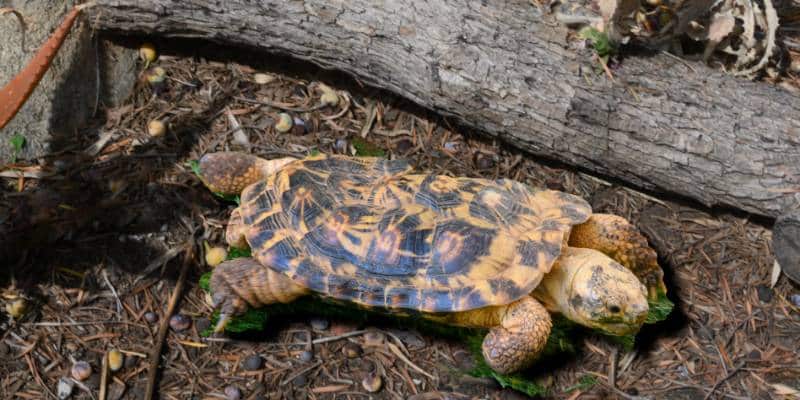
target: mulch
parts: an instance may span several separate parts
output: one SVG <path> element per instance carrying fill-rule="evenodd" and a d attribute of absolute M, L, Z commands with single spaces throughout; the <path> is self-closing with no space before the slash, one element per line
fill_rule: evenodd
<path fill-rule="evenodd" d="M 552 399 L 643 398 L 700 399 L 792 398 L 800 393 L 800 291 L 783 276 L 772 286 L 774 260 L 770 248 L 771 233 L 761 222 L 728 212 L 716 213 L 670 199 L 656 198 L 502 146 L 383 92 L 368 89 L 349 78 L 274 58 L 268 67 L 255 60 L 222 61 L 177 54 L 157 60 L 169 78 L 157 89 L 145 81 L 146 70 L 133 95 L 122 104 L 105 110 L 85 130 L 59 138 L 52 154 L 41 161 L 17 164 L 28 178 L 4 179 L 0 199 L 0 238 L 4 262 L 2 299 L 7 305 L 24 296 L 28 311 L 18 320 L 0 316 L 0 398 L 54 398 L 60 379 L 73 386 L 72 398 L 81 399 L 109 399 L 137 399 L 143 396 L 160 323 L 172 317 L 165 314 L 182 266 L 189 269 L 175 311 L 191 319 L 188 329 L 169 329 L 160 361 L 157 391 L 162 399 L 286 398 L 339 399 L 384 398 L 422 399 L 511 398 L 519 395 L 487 379 L 465 375 L 471 364 L 466 345 L 394 326 L 361 326 L 342 320 L 324 320 L 312 315 L 297 315 L 272 323 L 265 332 L 230 339 L 202 337 L 212 311 L 197 279 L 206 270 L 203 242 L 224 245 L 224 228 L 232 205 L 207 193 L 187 163 L 212 150 L 244 150 L 266 157 L 306 155 L 315 150 L 328 153 L 372 153 L 409 159 L 418 169 L 450 175 L 516 179 L 531 185 L 566 191 L 589 199 L 596 211 L 620 214 L 640 226 L 660 255 L 676 310 L 666 322 L 643 329 L 633 350 L 628 352 L 600 336 L 588 335 L 578 345 L 579 353 L 534 380 L 550 388 Z M 104 353 L 115 348 L 126 354 L 122 369 L 102 377 Z M 84 382 L 68 379 L 73 362 L 88 361 L 94 371 Z M 339 105 L 320 107 L 321 81 L 339 92 Z M 273 127 L 284 111 L 304 125 L 282 134 Z M 150 119 L 167 121 L 167 134 L 153 138 L 146 129 Z M 383 386 L 376 394 L 365 391 L 362 380 L 377 376 Z M 255 82 L 254 73 L 266 72 L 272 81 L 263 85 Z"/>

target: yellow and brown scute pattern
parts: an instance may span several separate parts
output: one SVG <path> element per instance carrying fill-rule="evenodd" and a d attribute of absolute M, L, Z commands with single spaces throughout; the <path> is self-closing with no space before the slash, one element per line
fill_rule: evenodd
<path fill-rule="evenodd" d="M 516 181 L 450 177 L 445 175 L 415 174 L 406 161 L 317 155 L 287 165 L 276 173 L 246 188 L 242 194 L 240 210 L 245 236 L 259 262 L 286 275 L 296 282 L 319 294 L 368 306 L 436 312 L 464 311 L 492 305 L 508 304 L 529 294 L 553 265 L 572 226 L 585 222 L 591 213 L 589 205 L 578 197 L 556 191 L 534 190 Z"/>

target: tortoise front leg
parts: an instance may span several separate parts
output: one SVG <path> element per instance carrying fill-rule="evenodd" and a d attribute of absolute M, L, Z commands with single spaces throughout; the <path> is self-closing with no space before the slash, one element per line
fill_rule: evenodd
<path fill-rule="evenodd" d="M 584 223 L 573 227 L 569 240 L 569 246 L 594 249 L 605 254 L 632 271 L 647 288 L 649 297 L 653 300 L 658 296 L 658 292 L 666 293 L 666 287 L 663 281 L 663 271 L 658 264 L 656 252 L 649 246 L 646 239 L 635 226 L 625 219 L 619 216 L 608 214 L 594 214 Z"/>
<path fill-rule="evenodd" d="M 212 295 L 212 306 L 220 310 L 219 320 L 215 328 L 215 332 L 223 331 L 231 316 L 240 314 L 246 311 L 248 307 L 256 308 L 273 303 L 288 303 L 303 295 L 308 294 L 308 289 L 296 284 L 288 277 L 261 264 L 253 258 L 239 258 L 232 260 L 226 261 L 217 266 L 211 277 L 210 284 Z"/>
<path fill-rule="evenodd" d="M 543 305 L 529 295 L 509 305 L 500 311 L 503 313 L 500 325 L 491 328 L 482 343 L 482 353 L 488 365 L 494 370 L 503 374 L 507 374 L 519 371 L 531 365 L 538 357 L 546 343 L 552 327 L 552 323 L 550 315 Z"/>

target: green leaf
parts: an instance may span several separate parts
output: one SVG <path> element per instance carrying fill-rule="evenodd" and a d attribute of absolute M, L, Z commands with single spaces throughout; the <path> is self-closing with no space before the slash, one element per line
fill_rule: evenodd
<path fill-rule="evenodd" d="M 583 39 L 589 40 L 596 53 L 607 62 L 608 57 L 616 52 L 616 48 L 605 32 L 601 32 L 595 28 L 587 26 L 582 29 L 578 32 L 578 36 Z"/>
<path fill-rule="evenodd" d="M 16 162 L 16 158 L 23 149 L 26 143 L 26 138 L 22 135 L 18 133 L 12 135 L 10 141 L 13 148 L 12 155 L 12 162 Z"/>
<path fill-rule="evenodd" d="M 200 177 L 201 175 L 199 164 L 199 160 L 190 160 L 187 164 L 196 176 Z"/>
<path fill-rule="evenodd" d="M 649 312 L 645 324 L 654 324 L 667 319 L 674 307 L 674 303 L 666 297 L 666 293 L 659 292 L 656 300 L 649 301 Z"/>

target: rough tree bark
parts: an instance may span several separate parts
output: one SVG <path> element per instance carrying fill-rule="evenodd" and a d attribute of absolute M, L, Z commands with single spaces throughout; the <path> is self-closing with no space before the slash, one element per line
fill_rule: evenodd
<path fill-rule="evenodd" d="M 586 57 L 569 50 L 564 29 L 525 0 L 481 2 L 465 0 L 401 0 L 385 1 L 349 0 L 233 0 L 222 2 L 165 0 L 101 0 L 88 19 L 101 29 L 125 33 L 142 33 L 173 37 L 200 37 L 221 43 L 234 43 L 274 52 L 286 53 L 324 67 L 345 71 L 374 86 L 381 87 L 536 155 L 555 159 L 604 175 L 617 177 L 639 187 L 678 193 L 710 206 L 725 205 L 774 218 L 783 209 L 800 205 L 800 102 L 796 96 L 766 84 L 749 82 L 711 71 L 698 63 L 691 66 L 662 55 L 626 58 L 614 81 L 592 72 Z"/>

